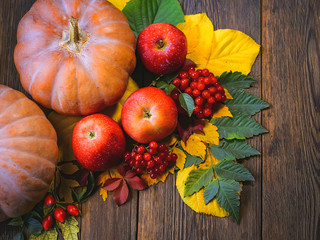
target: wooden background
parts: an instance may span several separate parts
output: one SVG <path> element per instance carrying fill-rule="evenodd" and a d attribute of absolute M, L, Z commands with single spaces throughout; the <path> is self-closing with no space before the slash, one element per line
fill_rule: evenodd
<path fill-rule="evenodd" d="M 249 35 L 263 47 L 253 67 L 251 75 L 259 81 L 250 91 L 271 104 L 271 108 L 256 117 L 271 133 L 251 139 L 250 143 L 263 154 L 259 157 L 251 158 L 244 163 L 251 171 L 256 179 L 254 183 L 246 184 L 241 195 L 241 224 L 237 224 L 230 218 L 219 218 L 195 213 L 182 202 L 175 187 L 175 179 L 172 175 L 166 182 L 139 193 L 133 193 L 130 201 L 119 209 L 110 197 L 105 203 L 97 193 L 89 202 L 82 206 L 83 216 L 80 223 L 81 227 L 80 238 L 87 240 L 114 239 L 240 239 L 304 240 L 320 239 L 320 113 L 320 4 L 317 0 L 179 0 L 186 14 L 206 12 L 212 21 L 216 29 L 223 28 L 237 29 Z M 13 61 L 13 52 L 16 41 L 16 30 L 19 21 L 35 0 L 0 0 L 0 83 L 22 90 Z M 17 230 L 2 223 L 0 227 L 0 240 L 11 239 Z"/>

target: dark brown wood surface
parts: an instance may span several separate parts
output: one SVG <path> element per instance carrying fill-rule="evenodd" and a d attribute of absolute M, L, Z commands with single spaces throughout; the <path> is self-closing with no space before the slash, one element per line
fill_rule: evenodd
<path fill-rule="evenodd" d="M 303 240 L 320 239 L 320 83 L 320 4 L 318 0 L 203 0 L 179 0 L 186 14 L 206 12 L 216 28 L 230 28 L 239 30 L 249 35 L 263 47 L 253 67 L 251 75 L 258 81 L 250 91 L 271 104 L 271 108 L 256 117 L 271 133 L 251 139 L 250 143 L 263 154 L 259 157 L 251 158 L 244 163 L 251 171 L 256 179 L 254 183 L 246 184 L 241 195 L 241 221 L 238 225 L 230 218 L 219 218 L 196 213 L 183 203 L 175 187 L 175 176 L 170 176 L 168 180 L 142 192 L 132 194 L 129 202 L 121 207 L 117 207 L 110 197 L 104 203 L 98 193 L 82 206 L 83 216 L 80 223 L 81 227 L 80 237 L 84 240 L 117 239 L 263 239 L 279 240 L 292 239 Z M 23 90 L 19 82 L 19 77 L 13 62 L 13 52 L 16 41 L 16 33 L 18 22 L 35 0 L 0 0 L 0 82 L 19 90 Z M 12 239 L 17 230 L 0 223 L 0 240 Z"/>

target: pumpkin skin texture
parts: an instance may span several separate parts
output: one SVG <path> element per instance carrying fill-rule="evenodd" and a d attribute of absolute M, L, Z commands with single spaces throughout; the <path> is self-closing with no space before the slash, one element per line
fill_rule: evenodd
<path fill-rule="evenodd" d="M 18 42 L 15 49 L 14 56 L 15 65 L 20 75 L 20 80 L 24 89 L 39 103 L 45 107 L 53 109 L 59 113 L 70 115 L 86 115 L 94 113 L 114 104 L 120 99 L 125 92 L 129 75 L 133 72 L 136 64 L 135 49 L 135 37 L 124 14 L 110 3 L 105 0 L 37 0 L 29 11 L 21 20 L 18 27 L 17 36 Z"/>
<path fill-rule="evenodd" d="M 57 136 L 53 127 L 37 104 L 32 101 L 20 92 L 12 89 L 0 84 L 0 223 L 8 218 L 17 217 L 29 212 L 45 195 L 54 176 L 56 164 L 58 160 L 59 153 L 57 143 Z"/>

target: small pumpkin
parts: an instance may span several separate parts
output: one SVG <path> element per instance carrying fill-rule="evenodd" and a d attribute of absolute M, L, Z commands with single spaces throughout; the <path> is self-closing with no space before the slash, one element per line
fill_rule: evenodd
<path fill-rule="evenodd" d="M 110 3 L 105 0 L 37 0 L 19 23 L 17 35 L 18 42 L 15 49 L 14 56 L 15 65 L 20 75 L 20 80 L 24 89 L 39 103 L 60 113 L 71 115 L 85 115 L 100 111 L 104 107 L 113 105 L 121 98 L 125 91 L 129 75 L 133 72 L 136 64 L 135 49 L 135 37 L 124 14 Z"/>
<path fill-rule="evenodd" d="M 37 104 L 32 101 L 20 92 L 0 84 L 0 222 L 12 217 L 16 217 L 24 214 L 30 211 L 45 195 L 53 178 L 59 154 L 56 133 L 53 127 Z"/>

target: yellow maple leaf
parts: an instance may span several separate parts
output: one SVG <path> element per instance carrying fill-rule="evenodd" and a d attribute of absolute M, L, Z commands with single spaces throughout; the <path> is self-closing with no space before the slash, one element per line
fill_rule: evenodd
<path fill-rule="evenodd" d="M 151 186 L 160 182 L 165 182 L 165 181 L 169 174 L 169 171 L 166 171 L 166 172 L 154 179 L 151 178 L 149 173 L 145 173 L 141 175 L 141 179 L 149 186 Z"/>
<path fill-rule="evenodd" d="M 207 120 L 204 120 L 204 125 L 203 130 L 205 134 L 198 133 L 194 133 L 193 135 L 199 138 L 202 142 L 210 144 L 219 145 L 219 137 L 218 128 L 212 124 Z"/>
<path fill-rule="evenodd" d="M 171 135 L 167 137 L 163 140 L 160 142 L 162 143 L 166 145 L 166 146 L 170 146 L 176 143 L 178 139 L 178 136 L 175 134 L 171 134 Z"/>
<path fill-rule="evenodd" d="M 185 23 L 180 23 L 177 27 L 186 35 L 188 43 L 188 52 L 187 57 L 196 63 L 198 68 L 207 68 L 217 76 L 226 71 L 239 71 L 247 75 L 251 70 L 251 68 L 260 50 L 260 46 L 249 36 L 239 31 L 229 29 L 215 30 L 210 20 L 205 13 L 199 14 L 185 16 Z"/>
<path fill-rule="evenodd" d="M 230 112 L 228 107 L 224 104 L 220 103 L 216 103 L 215 106 L 215 111 L 212 116 L 212 118 L 230 117 L 233 117 L 232 113 Z"/>
<path fill-rule="evenodd" d="M 123 9 L 129 0 L 107 0 L 120 10 L 124 10 Z"/>
<path fill-rule="evenodd" d="M 181 140 L 181 145 L 183 149 L 191 155 L 197 156 L 203 159 L 205 158 L 206 150 L 206 146 L 196 134 L 192 134 L 188 139 L 186 144 L 182 141 Z"/>
<path fill-rule="evenodd" d="M 173 153 L 177 154 L 178 158 L 177 157 L 176 165 L 174 165 L 180 169 L 183 169 L 185 164 L 186 158 L 186 156 L 184 152 L 180 149 L 176 147 L 174 147 L 172 151 Z"/>

